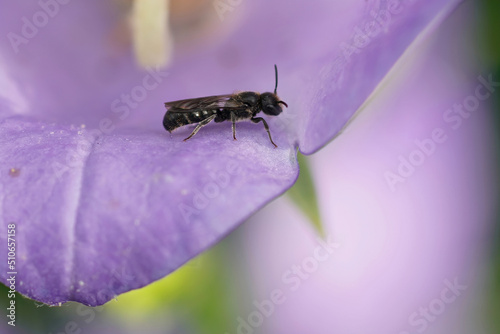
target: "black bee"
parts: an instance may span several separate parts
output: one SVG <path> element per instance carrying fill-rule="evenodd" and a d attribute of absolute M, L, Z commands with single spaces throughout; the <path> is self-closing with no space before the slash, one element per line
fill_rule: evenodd
<path fill-rule="evenodd" d="M 167 110 L 163 120 L 163 125 L 166 130 L 171 132 L 177 128 L 190 124 L 198 123 L 193 131 L 184 141 L 193 137 L 201 128 L 209 123 L 213 120 L 217 123 L 228 121 L 232 121 L 232 131 L 234 140 L 236 140 L 235 129 L 235 122 L 243 120 L 249 120 L 257 124 L 262 121 L 271 142 L 276 148 L 277 146 L 272 140 L 268 124 L 262 117 L 254 117 L 261 111 L 270 116 L 277 116 L 283 111 L 280 103 L 288 107 L 286 103 L 280 100 L 277 95 L 278 77 L 277 68 L 275 64 L 275 86 L 274 93 L 266 92 L 261 94 L 256 92 L 247 91 L 230 95 L 221 95 L 182 100 L 164 103 Z"/>

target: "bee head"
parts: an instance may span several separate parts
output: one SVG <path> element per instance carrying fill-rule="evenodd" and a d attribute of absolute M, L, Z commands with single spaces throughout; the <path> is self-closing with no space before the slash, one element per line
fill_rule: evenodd
<path fill-rule="evenodd" d="M 265 114 L 273 116 L 277 116 L 283 111 L 280 105 L 281 104 L 285 105 L 288 109 L 288 105 L 284 102 L 279 100 L 277 95 L 278 79 L 278 74 L 277 67 L 278 66 L 274 65 L 275 71 L 275 86 L 274 93 L 269 92 L 261 94 L 261 100 L 262 110 Z"/>
<path fill-rule="evenodd" d="M 279 100 L 279 99 L 276 94 L 275 94 L 269 92 L 265 93 L 262 93 L 261 96 L 262 111 L 266 114 L 272 116 L 277 116 L 283 111 L 280 105 L 281 103 L 287 107 L 289 106 L 284 102 Z"/>

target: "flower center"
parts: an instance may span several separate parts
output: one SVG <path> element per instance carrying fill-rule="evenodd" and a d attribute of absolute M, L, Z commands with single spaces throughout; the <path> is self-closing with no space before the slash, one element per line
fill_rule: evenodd
<path fill-rule="evenodd" d="M 140 65 L 145 67 L 150 66 L 165 66 L 169 61 L 173 50 L 173 46 L 169 23 L 170 0 L 134 0 L 132 7 L 132 33 L 135 55 Z"/>
<path fill-rule="evenodd" d="M 209 17 L 214 15 L 210 12 L 211 4 L 211 0 L 116 0 L 119 5 L 124 5 L 131 17 L 131 28 L 134 51 L 137 61 L 141 66 L 146 67 L 164 66 L 168 65 L 172 56 L 174 48 L 174 35 L 179 39 L 188 39 L 192 36 L 194 31 L 203 31 L 206 27 L 205 23 L 210 21 Z"/>

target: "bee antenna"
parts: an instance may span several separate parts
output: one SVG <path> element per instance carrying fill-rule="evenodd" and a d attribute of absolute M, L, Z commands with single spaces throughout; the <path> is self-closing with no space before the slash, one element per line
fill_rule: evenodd
<path fill-rule="evenodd" d="M 276 64 L 274 65 L 275 71 L 275 85 L 274 94 L 277 94 L 278 80 L 278 72 Z"/>

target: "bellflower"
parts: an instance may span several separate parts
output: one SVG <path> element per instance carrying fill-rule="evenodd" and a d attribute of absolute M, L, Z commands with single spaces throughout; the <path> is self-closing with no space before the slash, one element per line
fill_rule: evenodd
<path fill-rule="evenodd" d="M 297 149 L 306 154 L 315 152 L 333 138 L 356 112 L 412 42 L 435 27 L 460 2 L 451 0 L 289 1 L 282 0 L 242 2 L 231 12 L 239 16 L 237 21 L 222 21 L 223 28 L 208 40 L 195 46 L 181 48 L 174 53 L 170 67 L 142 70 L 137 67 L 122 29 L 124 19 L 113 1 L 43 1 L 10 2 L 2 6 L 0 81 L 0 244 L 7 245 L 7 226 L 15 226 L 15 266 L 9 269 L 5 261 L 0 262 L 0 279 L 7 284 L 8 272 L 15 271 L 15 289 L 24 295 L 48 304 L 76 301 L 93 306 L 103 304 L 121 293 L 144 286 L 166 275 L 225 236 L 240 223 L 291 186 L 298 176 Z M 237 123 L 237 141 L 232 141 L 229 124 L 206 126 L 189 142 L 181 142 L 187 132 L 182 130 L 170 135 L 162 129 L 163 103 L 171 100 L 230 93 L 236 90 L 272 91 L 274 83 L 273 66 L 276 62 L 280 72 L 279 96 L 291 106 L 280 116 L 269 120 L 272 135 L 279 148 L 273 149 L 261 125 Z"/>
<path fill-rule="evenodd" d="M 471 30 L 470 17 L 474 3 L 470 3 L 456 12 L 437 33 L 420 44 L 420 51 L 407 58 L 387 83 L 345 135 L 310 159 L 319 201 L 319 208 L 327 237 L 323 241 L 307 226 L 305 217 L 285 198 L 280 199 L 250 220 L 244 233 L 250 272 L 254 289 L 251 299 L 235 322 L 230 333 L 376 333 L 393 334 L 428 333 L 487 333 L 482 297 L 490 294 L 484 287 L 487 258 L 497 210 L 496 171 L 493 154 L 497 149 L 494 144 L 492 102 L 499 90 L 499 80 L 487 72 L 477 72 L 464 50 L 475 45 L 463 35 Z"/>

